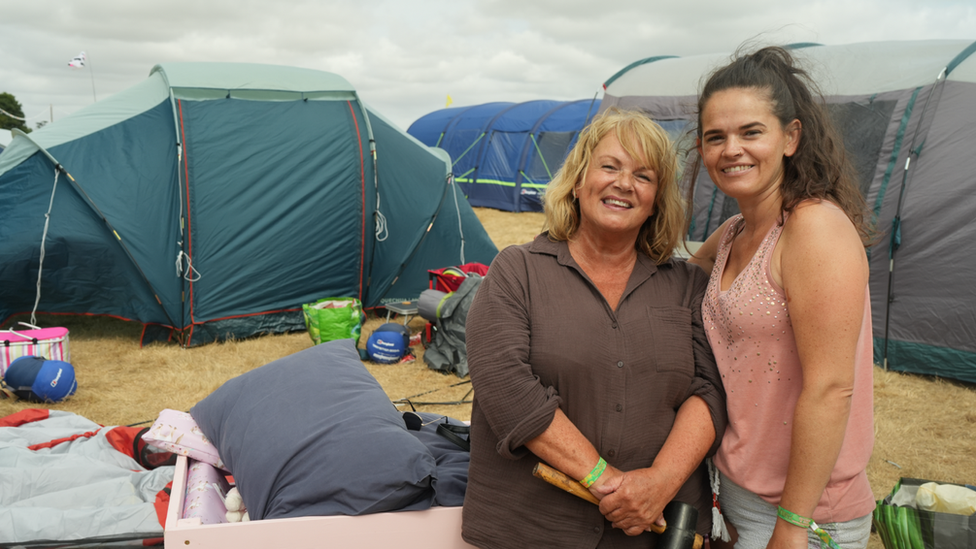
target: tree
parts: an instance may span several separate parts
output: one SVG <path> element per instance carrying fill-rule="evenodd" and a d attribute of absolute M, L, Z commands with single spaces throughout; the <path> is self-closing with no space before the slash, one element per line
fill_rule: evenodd
<path fill-rule="evenodd" d="M 0 93 L 0 109 L 12 115 L 20 118 L 24 118 L 21 104 L 16 99 L 13 95 L 6 92 Z M 15 119 L 0 112 L 0 129 L 19 129 L 27 134 L 31 131 L 24 121 Z"/>

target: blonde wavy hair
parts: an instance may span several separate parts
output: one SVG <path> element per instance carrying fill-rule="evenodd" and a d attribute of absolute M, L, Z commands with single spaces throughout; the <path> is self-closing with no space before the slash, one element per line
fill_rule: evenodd
<path fill-rule="evenodd" d="M 575 187 L 584 185 L 585 175 L 590 166 L 594 149 L 603 138 L 612 131 L 628 155 L 655 172 L 658 180 L 654 212 L 642 225 L 634 246 L 659 264 L 666 262 L 683 239 L 685 213 L 678 183 L 678 164 L 676 152 L 669 136 L 661 127 L 641 112 L 623 110 L 613 107 L 599 115 L 583 130 L 564 163 L 547 187 L 544 203 L 545 222 L 544 229 L 548 231 L 550 240 L 569 241 L 580 227 L 580 206 L 573 194 Z"/>

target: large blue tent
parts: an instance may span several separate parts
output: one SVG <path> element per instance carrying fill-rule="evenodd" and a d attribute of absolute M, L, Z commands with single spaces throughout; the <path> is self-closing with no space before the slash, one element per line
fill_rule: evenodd
<path fill-rule="evenodd" d="M 473 206 L 488 207 L 508 211 L 541 211 L 545 188 L 563 162 L 578 134 L 597 111 L 600 103 L 592 99 L 567 102 L 540 100 L 521 103 L 500 102 L 438 110 L 418 119 L 407 129 L 409 133 L 425 144 L 445 149 L 451 156 L 456 180 Z"/>
<path fill-rule="evenodd" d="M 28 135 L 18 132 L 0 156 L 0 323 L 15 313 L 37 312 L 103 314 L 139 321 L 147 327 L 143 339 L 173 338 L 186 345 L 261 333 L 304 329 L 300 305 L 326 297 L 359 297 L 367 308 L 418 297 L 428 283 L 428 270 L 471 262 L 490 263 L 497 250 L 451 178 L 448 154 L 423 145 L 365 106 L 352 86 L 339 75 L 313 70 L 255 64 L 179 63 L 155 66 L 146 80 Z"/>

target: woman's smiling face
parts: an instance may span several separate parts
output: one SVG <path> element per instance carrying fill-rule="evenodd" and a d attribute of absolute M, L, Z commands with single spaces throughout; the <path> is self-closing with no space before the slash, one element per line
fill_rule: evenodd
<path fill-rule="evenodd" d="M 794 154 L 800 139 L 800 124 L 798 120 L 792 121 L 784 128 L 773 112 L 773 107 L 764 91 L 756 88 L 733 88 L 715 92 L 708 100 L 701 114 L 702 123 L 699 150 L 712 181 L 727 195 L 737 199 L 762 198 L 778 191 L 784 172 L 784 158 Z"/>
<path fill-rule="evenodd" d="M 621 144 L 615 134 L 611 132 L 602 138 L 594 149 L 582 184 L 577 186 L 580 209 L 580 232 L 591 231 L 617 233 L 635 239 L 642 225 L 653 214 L 658 184 L 657 174 L 641 161 L 632 157 Z"/>

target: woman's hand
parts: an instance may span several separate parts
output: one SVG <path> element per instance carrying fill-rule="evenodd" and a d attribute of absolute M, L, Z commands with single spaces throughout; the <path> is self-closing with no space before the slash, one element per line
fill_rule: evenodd
<path fill-rule="evenodd" d="M 655 523 L 664 525 L 662 510 L 674 497 L 703 459 L 715 439 L 715 432 L 707 405 L 701 397 L 691 395 L 680 407 L 668 438 L 650 467 L 624 472 L 614 469 L 609 476 L 606 472 L 590 489 L 601 501 L 599 510 L 615 527 L 623 530 L 627 535 L 634 536 L 648 530 Z"/>
<path fill-rule="evenodd" d="M 673 495 L 669 493 L 667 480 L 658 469 L 653 467 L 626 472 L 617 472 L 605 480 L 601 477 L 602 483 L 595 484 L 590 490 L 601 499 L 600 511 L 612 523 L 613 527 L 621 529 L 629 536 L 635 536 L 649 530 L 653 523 L 664 525 L 662 511 Z"/>
<path fill-rule="evenodd" d="M 807 529 L 790 524 L 778 519 L 773 534 L 767 545 L 767 549 L 806 549 L 808 546 L 808 538 Z"/>
<path fill-rule="evenodd" d="M 589 492 L 599 500 L 602 500 L 608 494 L 613 492 L 619 486 L 624 473 L 615 467 L 608 464 L 605 469 L 602 475 L 588 488 Z"/>

